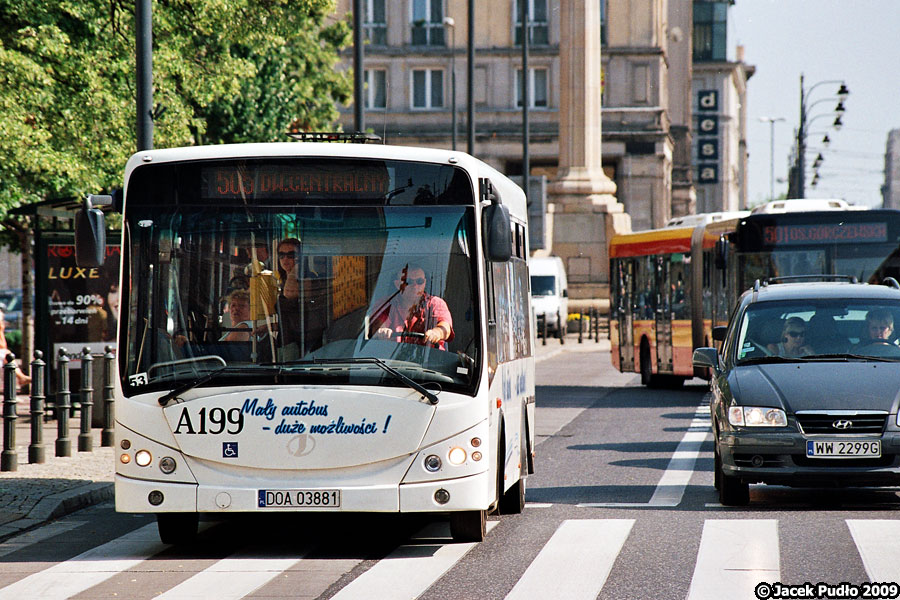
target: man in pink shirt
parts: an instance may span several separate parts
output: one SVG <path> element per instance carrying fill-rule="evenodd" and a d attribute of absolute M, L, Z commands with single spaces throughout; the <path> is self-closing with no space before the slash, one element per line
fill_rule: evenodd
<path fill-rule="evenodd" d="M 372 335 L 374 339 L 389 339 L 422 345 L 429 344 L 446 351 L 446 342 L 453 340 L 452 317 L 446 302 L 439 297 L 425 293 L 427 281 L 423 267 L 413 264 L 409 264 L 398 271 L 394 284 L 398 291 L 391 297 L 375 304 L 377 310 L 370 319 Z"/>

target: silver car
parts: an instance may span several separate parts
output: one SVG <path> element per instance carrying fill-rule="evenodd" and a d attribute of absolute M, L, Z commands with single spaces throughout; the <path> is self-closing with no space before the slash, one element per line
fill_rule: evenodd
<path fill-rule="evenodd" d="M 900 397 L 900 348 L 895 323 L 900 325 L 900 286 L 891 278 L 888 285 L 824 282 L 758 284 L 741 296 L 727 328 L 715 328 L 713 338 L 723 342 L 721 351 L 711 347 L 696 349 L 692 358 L 695 366 L 711 368 L 711 417 L 715 443 L 715 483 L 722 505 L 746 505 L 749 501 L 749 484 L 762 483 L 795 486 L 900 486 L 900 423 L 897 416 Z"/>

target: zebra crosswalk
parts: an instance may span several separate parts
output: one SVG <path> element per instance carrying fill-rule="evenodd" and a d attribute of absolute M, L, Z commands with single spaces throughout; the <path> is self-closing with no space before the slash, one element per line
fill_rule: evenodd
<path fill-rule="evenodd" d="M 185 578 L 174 578 L 169 587 L 151 596 L 168 600 L 202 598 L 226 599 L 290 597 L 316 598 L 340 582 L 340 589 L 328 593 L 336 600 L 371 598 L 417 598 L 455 568 L 478 544 L 452 544 L 441 531 L 425 530 L 379 559 L 370 562 L 317 556 L 314 543 L 274 556 L 263 546 L 249 545 L 197 568 Z M 620 555 L 634 543 L 635 519 L 625 518 L 563 519 L 528 565 L 522 564 L 505 599 L 560 598 L 575 600 L 601 598 L 608 579 L 616 569 Z M 688 589 L 679 596 L 694 600 L 729 598 L 754 598 L 754 588 L 761 582 L 781 582 L 785 559 L 781 554 L 779 519 L 713 518 L 704 520 Z M 90 590 L 125 572 L 140 587 L 141 577 L 153 569 L 140 566 L 172 548 L 158 541 L 155 523 L 139 528 L 0 588 L 0 600 L 59 600 L 80 596 L 95 597 Z M 900 581 L 900 521 L 881 519 L 845 519 L 842 527 L 865 569 L 863 580 L 890 582 Z M 38 531 L 0 544 L 0 556 L 13 561 L 16 553 L 30 543 L 40 543 L 47 538 Z M 499 570 L 508 567 L 502 563 L 503 544 L 489 551 Z M 285 595 L 283 579 L 290 577 L 292 588 L 306 593 Z M 491 521 L 488 528 L 493 529 L 499 522 Z M 492 535 L 483 543 L 491 547 Z M 647 556 L 660 552 L 658 545 Z M 63 527 L 51 523 L 51 530 Z"/>

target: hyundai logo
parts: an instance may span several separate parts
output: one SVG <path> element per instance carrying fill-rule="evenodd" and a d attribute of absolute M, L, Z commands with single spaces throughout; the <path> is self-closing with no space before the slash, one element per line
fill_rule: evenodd
<path fill-rule="evenodd" d="M 843 430 L 852 428 L 853 424 L 851 420 L 837 420 L 832 423 L 833 428 Z"/>

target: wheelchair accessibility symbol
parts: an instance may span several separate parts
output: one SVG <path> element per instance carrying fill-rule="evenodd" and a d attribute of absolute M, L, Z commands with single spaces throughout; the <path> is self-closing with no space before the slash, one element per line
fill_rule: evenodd
<path fill-rule="evenodd" d="M 238 442 L 223 442 L 223 458 L 238 458 Z"/>

